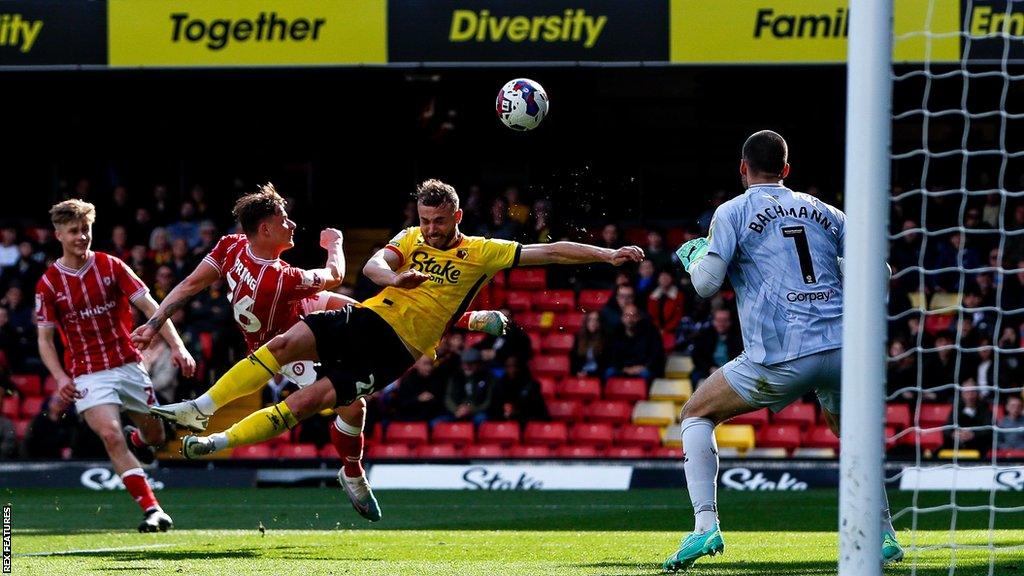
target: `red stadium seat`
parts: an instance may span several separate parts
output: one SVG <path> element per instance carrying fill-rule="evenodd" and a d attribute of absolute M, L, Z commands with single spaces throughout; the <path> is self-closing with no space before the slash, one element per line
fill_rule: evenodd
<path fill-rule="evenodd" d="M 46 400 L 45 398 L 36 396 L 34 397 L 25 398 L 22 402 L 21 407 L 21 414 L 22 418 L 33 418 L 40 413 Z"/>
<path fill-rule="evenodd" d="M 457 446 L 464 446 L 474 442 L 474 425 L 469 422 L 442 422 L 435 425 L 431 433 L 431 441 L 437 444 L 451 444 Z"/>
<path fill-rule="evenodd" d="M 291 444 L 277 446 L 275 451 L 275 455 L 280 458 L 291 459 L 311 459 L 319 457 L 319 451 L 315 444 L 307 443 Z"/>
<path fill-rule="evenodd" d="M 448 459 L 459 458 L 461 455 L 460 451 L 453 444 L 444 443 L 440 444 L 427 444 L 419 445 L 414 451 L 414 456 L 418 458 L 429 459 Z"/>
<path fill-rule="evenodd" d="M 557 387 L 557 378 L 550 376 L 544 376 L 542 377 L 536 377 L 536 379 L 540 385 L 542 397 L 551 398 L 555 396 Z"/>
<path fill-rule="evenodd" d="M 568 400 L 564 399 L 548 399 L 546 404 L 550 417 L 554 420 L 570 422 L 582 421 L 583 417 L 583 410 L 581 401 L 572 399 Z"/>
<path fill-rule="evenodd" d="M 1024 450 L 1018 449 L 1004 449 L 995 451 L 995 455 L 998 460 L 1024 460 Z M 991 459 L 993 453 L 989 452 L 986 457 L 987 459 Z"/>
<path fill-rule="evenodd" d="M 623 236 L 627 244 L 642 246 L 646 245 L 648 232 L 646 228 L 642 227 L 633 226 L 625 229 Z"/>
<path fill-rule="evenodd" d="M 630 447 L 653 448 L 659 446 L 662 442 L 661 437 L 660 428 L 656 426 L 627 424 L 620 427 L 615 438 L 615 444 L 618 446 Z"/>
<path fill-rule="evenodd" d="M 377 422 L 374 427 L 370 430 L 366 432 L 366 438 L 371 438 L 381 440 L 384 436 L 384 427 L 381 422 Z"/>
<path fill-rule="evenodd" d="M 52 376 L 48 376 L 44 379 L 43 386 L 43 396 L 49 397 L 57 391 L 57 384 L 56 379 Z"/>
<path fill-rule="evenodd" d="M 22 396 L 27 397 L 34 397 L 42 395 L 42 382 L 40 376 L 32 374 L 15 374 L 10 376 L 10 380 L 18 389 Z"/>
<path fill-rule="evenodd" d="M 955 319 L 955 315 L 945 313 L 943 314 L 928 314 L 925 318 L 924 329 L 927 334 L 934 336 L 939 332 L 945 330 L 950 329 Z"/>
<path fill-rule="evenodd" d="M 530 368 L 533 374 L 541 376 L 563 376 L 569 372 L 570 364 L 568 356 L 539 355 L 530 360 Z"/>
<path fill-rule="evenodd" d="M 481 332 L 468 332 L 465 336 L 465 348 L 470 348 L 474 347 L 482 341 L 487 338 L 488 335 Z"/>
<path fill-rule="evenodd" d="M 507 455 L 509 458 L 528 459 L 547 458 L 551 457 L 551 448 L 545 445 L 518 445 L 513 447 L 509 450 Z"/>
<path fill-rule="evenodd" d="M 319 457 L 322 459 L 336 459 L 336 460 L 340 458 L 337 451 L 331 443 L 327 443 L 319 449 Z"/>
<path fill-rule="evenodd" d="M 632 416 L 632 404 L 620 401 L 613 401 L 601 400 L 592 402 L 584 408 L 583 414 L 586 421 L 591 422 L 600 422 L 612 424 L 621 424 L 629 422 Z"/>
<path fill-rule="evenodd" d="M 31 425 L 32 421 L 27 419 L 14 422 L 15 437 L 19 440 L 23 440 L 26 436 Z"/>
<path fill-rule="evenodd" d="M 403 443 L 412 446 L 428 442 L 428 430 L 426 422 L 392 422 L 387 426 L 385 438 L 388 443 L 394 444 Z"/>
<path fill-rule="evenodd" d="M 677 338 L 675 334 L 671 332 L 661 332 L 663 348 L 665 352 L 670 352 L 674 350 L 677 342 Z"/>
<path fill-rule="evenodd" d="M 541 312 L 518 312 L 513 315 L 513 322 L 518 325 L 524 330 L 531 333 L 542 333 L 549 330 L 550 326 L 545 324 L 545 314 Z"/>
<path fill-rule="evenodd" d="M 557 448 L 555 452 L 555 457 L 560 458 L 597 458 L 599 453 L 596 447 L 592 445 L 565 445 Z"/>
<path fill-rule="evenodd" d="M 533 305 L 534 309 L 545 311 L 572 311 L 575 307 L 575 293 L 571 290 L 544 290 L 536 294 Z"/>
<path fill-rule="evenodd" d="M 929 403 L 927 404 L 922 404 L 920 411 L 919 424 L 921 428 L 934 428 L 942 426 L 946 424 L 952 411 L 952 404 L 947 404 Z"/>
<path fill-rule="evenodd" d="M 886 426 L 884 430 L 885 444 L 885 449 L 889 450 L 897 445 L 897 441 L 894 437 L 896 433 L 896 429 L 890 426 Z"/>
<path fill-rule="evenodd" d="M 789 450 L 799 447 L 801 443 L 800 432 L 800 427 L 794 424 L 790 424 L 780 425 L 772 424 L 761 429 L 757 436 L 756 446 L 764 448 L 783 448 Z"/>
<path fill-rule="evenodd" d="M 817 417 L 817 409 L 813 404 L 800 402 L 796 402 L 784 408 L 772 417 L 772 423 L 779 425 L 793 424 L 798 426 L 803 430 L 815 425 Z"/>
<path fill-rule="evenodd" d="M 265 441 L 264 443 L 273 448 L 281 445 L 290 444 L 292 440 L 292 436 L 291 431 L 285 431 L 278 435 Z"/>
<path fill-rule="evenodd" d="M 613 430 L 611 424 L 599 423 L 577 423 L 571 429 L 569 435 L 569 440 L 571 444 L 578 445 L 586 445 L 604 447 L 611 445 L 613 440 Z"/>
<path fill-rule="evenodd" d="M 366 458 L 371 460 L 376 459 L 404 459 L 413 457 L 412 451 L 407 444 L 373 444 L 367 449 Z"/>
<path fill-rule="evenodd" d="M 543 336 L 541 333 L 534 331 L 530 331 L 526 333 L 530 340 L 532 351 L 537 354 L 541 353 L 543 346 Z"/>
<path fill-rule="evenodd" d="M 943 435 L 941 430 L 930 430 L 922 432 L 915 430 L 911 430 L 910 432 L 900 437 L 897 443 L 902 446 L 916 447 L 919 441 L 922 449 L 926 451 L 934 451 L 942 448 L 944 441 Z"/>
<path fill-rule="evenodd" d="M 646 457 L 647 455 L 644 449 L 637 446 L 621 446 L 617 445 L 608 448 L 604 451 L 603 456 L 610 459 L 637 459 Z"/>
<path fill-rule="evenodd" d="M 886 417 L 885 424 L 900 430 L 907 428 L 911 425 L 911 413 L 908 405 L 904 404 L 886 404 Z"/>
<path fill-rule="evenodd" d="M 573 350 L 575 335 L 566 333 L 552 333 L 543 338 L 541 347 L 546 354 L 568 354 Z"/>
<path fill-rule="evenodd" d="M 568 435 L 568 430 L 565 422 L 529 422 L 526 426 L 523 439 L 525 444 L 538 445 L 543 445 L 553 447 L 566 443 Z"/>
<path fill-rule="evenodd" d="M 563 312 L 556 315 L 554 321 L 554 328 L 560 332 L 577 333 L 583 325 L 585 315 L 581 312 Z"/>
<path fill-rule="evenodd" d="M 497 459 L 506 457 L 506 449 L 500 445 L 494 444 L 473 444 L 466 447 L 464 451 L 464 457 L 471 459 Z"/>
<path fill-rule="evenodd" d="M 498 271 L 494 276 L 492 280 L 491 285 L 504 288 L 508 286 L 507 271 Z"/>
<path fill-rule="evenodd" d="M 515 422 L 485 422 L 480 424 L 477 441 L 481 444 L 498 444 L 504 446 L 511 446 L 519 443 L 520 437 L 520 431 L 519 424 Z"/>
<path fill-rule="evenodd" d="M 529 267 L 527 268 L 519 268 L 510 270 L 508 277 L 508 284 L 510 288 L 520 290 L 541 290 L 547 287 L 546 270 L 540 267 Z"/>
<path fill-rule="evenodd" d="M 831 448 L 838 451 L 840 446 L 840 441 L 827 426 L 816 426 L 807 431 L 803 439 L 803 446 L 815 448 Z"/>
<path fill-rule="evenodd" d="M 600 379 L 589 377 L 567 377 L 560 382 L 557 389 L 557 394 L 559 398 L 568 399 L 575 399 L 583 401 L 592 401 L 600 398 L 601 390 Z"/>
<path fill-rule="evenodd" d="M 6 396 L 0 398 L 3 403 L 2 408 L 0 408 L 0 414 L 10 420 L 15 420 L 19 418 L 20 414 L 20 397 L 16 396 Z"/>
<path fill-rule="evenodd" d="M 681 447 L 658 446 L 652 449 L 649 457 L 663 459 L 672 459 L 681 460 L 683 457 L 683 451 Z"/>
<path fill-rule="evenodd" d="M 769 413 L 768 409 L 762 409 L 733 417 L 726 422 L 727 424 L 744 425 L 751 425 L 757 428 L 759 428 L 769 423 Z"/>
<path fill-rule="evenodd" d="M 519 290 L 509 290 L 506 294 L 506 306 L 514 312 L 529 311 L 533 304 L 534 293 L 532 292 Z"/>
<path fill-rule="evenodd" d="M 612 294 L 612 290 L 582 290 L 579 295 L 578 304 L 579 308 L 587 312 L 601 310 L 611 298 Z"/>
<path fill-rule="evenodd" d="M 629 402 L 634 402 L 647 399 L 648 389 L 647 382 L 642 378 L 613 377 L 608 379 L 605 385 L 604 398 L 608 400 L 613 400 Z"/>
<path fill-rule="evenodd" d="M 257 444 L 237 447 L 232 450 L 231 457 L 237 459 L 268 459 L 273 457 L 273 451 L 272 447 L 266 444 Z"/>

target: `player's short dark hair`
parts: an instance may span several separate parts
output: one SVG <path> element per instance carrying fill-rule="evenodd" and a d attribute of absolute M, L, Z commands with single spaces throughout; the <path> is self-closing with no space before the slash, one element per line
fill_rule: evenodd
<path fill-rule="evenodd" d="M 781 135 L 771 130 L 762 130 L 751 135 L 745 142 L 742 148 L 742 159 L 746 161 L 748 168 L 753 172 L 772 175 L 781 175 L 788 160 L 788 145 Z"/>
<path fill-rule="evenodd" d="M 415 195 L 417 202 L 426 206 L 437 207 L 452 204 L 455 210 L 459 210 L 459 199 L 454 187 L 437 179 L 428 179 L 423 182 L 417 187 Z"/>
<path fill-rule="evenodd" d="M 260 223 L 266 218 L 284 212 L 285 201 L 277 192 L 273 184 L 269 182 L 260 186 L 257 192 L 246 194 L 237 200 L 232 211 L 233 216 L 238 220 L 244 233 L 248 235 L 254 234 L 258 231 Z"/>

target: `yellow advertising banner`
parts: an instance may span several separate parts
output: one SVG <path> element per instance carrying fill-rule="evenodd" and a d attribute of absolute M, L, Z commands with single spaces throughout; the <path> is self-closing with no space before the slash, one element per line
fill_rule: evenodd
<path fill-rule="evenodd" d="M 775 63 L 842 63 L 846 61 L 849 9 L 847 0 L 734 0 L 711 2 L 704 0 L 671 0 L 671 61 L 675 63 L 720 63 L 752 64 Z M 894 0 L 894 62 L 909 62 L 929 60 L 933 62 L 958 61 L 960 56 L 960 0 Z"/>
<path fill-rule="evenodd" d="M 241 66 L 387 63 L 387 9 L 384 0 L 221 0 L 214 2 L 201 2 L 182 0 L 109 0 L 108 16 L 109 62 L 112 67 L 159 66 Z"/>

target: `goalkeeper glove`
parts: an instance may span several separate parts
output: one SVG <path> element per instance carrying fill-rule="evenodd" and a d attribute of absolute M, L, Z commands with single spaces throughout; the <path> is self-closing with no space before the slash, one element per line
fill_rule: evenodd
<path fill-rule="evenodd" d="M 467 326 L 469 330 L 482 332 L 496 336 L 500 336 L 506 333 L 509 321 L 507 317 L 502 312 L 493 310 L 477 311 L 470 312 Z"/>
<path fill-rule="evenodd" d="M 707 238 L 701 237 L 689 241 L 685 243 L 676 250 L 676 254 L 686 271 L 689 272 L 692 265 L 698 261 L 706 255 L 708 251 L 709 244 Z"/>

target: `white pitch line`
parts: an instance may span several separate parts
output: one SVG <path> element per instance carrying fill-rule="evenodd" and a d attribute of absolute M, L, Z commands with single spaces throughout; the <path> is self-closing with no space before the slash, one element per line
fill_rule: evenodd
<path fill-rule="evenodd" d="M 167 543 L 157 544 L 93 549 L 85 549 L 58 551 L 27 553 L 15 554 L 12 556 L 29 557 L 36 557 L 57 556 L 81 554 L 103 553 L 142 550 L 179 546 L 181 544 Z"/>

